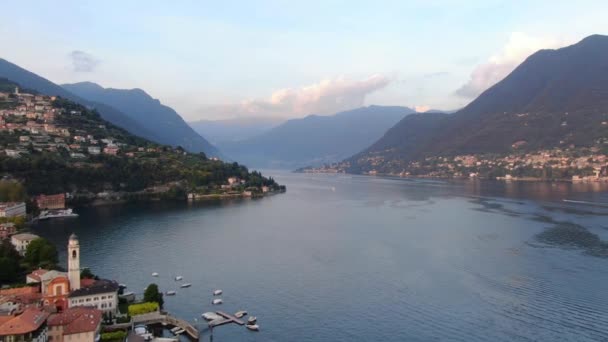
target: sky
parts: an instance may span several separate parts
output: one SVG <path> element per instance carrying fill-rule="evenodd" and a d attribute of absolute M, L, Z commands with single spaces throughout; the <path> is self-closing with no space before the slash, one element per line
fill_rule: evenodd
<path fill-rule="evenodd" d="M 370 104 L 407 106 L 423 111 L 429 108 L 451 110 L 463 107 L 483 91 L 504 77 L 528 56 L 539 49 L 570 45 L 591 34 L 608 34 L 608 1 L 438 0 L 354 1 L 350 0 L 170 1 L 86 1 L 7 1 L 0 12 L 0 56 L 58 84 L 90 81 L 112 88 L 140 88 L 177 110 L 186 120 L 273 117 L 284 119 L 316 114 L 325 115 Z"/>

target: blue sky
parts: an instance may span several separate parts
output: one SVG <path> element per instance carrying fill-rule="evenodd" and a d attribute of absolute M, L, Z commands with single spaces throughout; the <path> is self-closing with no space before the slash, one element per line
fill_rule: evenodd
<path fill-rule="evenodd" d="M 92 81 L 106 87 L 141 88 L 175 109 L 187 119 L 271 116 L 287 118 L 315 114 L 326 114 L 366 104 L 397 105 L 452 109 L 465 105 L 484 89 L 503 77 L 532 52 L 542 48 L 555 48 L 573 43 L 590 34 L 608 34 L 608 1 L 451 1 L 447 0 L 409 1 L 278 1 L 107 1 L 14 1 L 3 4 L 0 14 L 0 40 L 2 57 L 58 83 Z"/>

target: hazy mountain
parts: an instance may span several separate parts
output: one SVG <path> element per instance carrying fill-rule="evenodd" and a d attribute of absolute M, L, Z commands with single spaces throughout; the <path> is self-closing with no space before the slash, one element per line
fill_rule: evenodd
<path fill-rule="evenodd" d="M 140 125 L 157 137 L 156 141 L 160 143 L 175 146 L 181 146 L 189 151 L 198 152 L 204 152 L 209 155 L 218 155 L 217 149 L 188 125 L 176 111 L 153 98 L 142 89 L 122 89 L 104 88 L 97 84 L 90 82 L 83 82 L 72 84 L 65 84 L 61 87 L 85 99 L 110 106 L 123 112 Z"/>
<path fill-rule="evenodd" d="M 219 144 L 243 140 L 251 138 L 266 132 L 284 122 L 285 120 L 281 119 L 264 117 L 256 117 L 252 118 L 233 119 L 219 120 L 201 120 L 188 123 L 194 130 L 209 140 L 213 144 Z"/>
<path fill-rule="evenodd" d="M 391 160 L 410 160 L 431 155 L 448 155 L 491 152 L 502 153 L 512 151 L 514 142 L 524 142 L 525 149 L 531 150 L 550 147 L 591 146 L 597 139 L 608 135 L 608 125 L 602 123 L 608 119 L 608 37 L 596 35 L 589 37 L 574 45 L 556 50 L 542 50 L 530 56 L 507 77 L 483 93 L 463 109 L 451 115 L 434 115 L 422 114 L 405 118 L 369 148 L 351 159 L 363 170 L 373 168 L 369 163 L 369 156 L 381 156 L 386 161 L 382 167 L 390 168 Z"/>
<path fill-rule="evenodd" d="M 0 77 L 9 79 L 19 84 L 25 88 L 31 89 L 44 94 L 60 96 L 89 107 L 97 109 L 101 116 L 106 120 L 114 124 L 127 130 L 131 133 L 155 141 L 159 141 L 158 137 L 150 131 L 146 129 L 123 113 L 118 110 L 107 105 L 88 100 L 78 96 L 70 92 L 46 79 L 20 67 L 3 59 L 0 59 Z"/>
<path fill-rule="evenodd" d="M 370 106 L 343 112 L 330 116 L 323 116 L 311 115 L 304 118 L 289 120 L 263 134 L 242 141 L 220 144 L 219 148 L 231 158 L 252 166 L 264 167 L 295 168 L 310 165 L 317 165 L 329 162 L 338 161 L 362 149 L 378 139 L 388 129 L 405 116 L 415 111 L 405 107 L 394 107 Z"/>

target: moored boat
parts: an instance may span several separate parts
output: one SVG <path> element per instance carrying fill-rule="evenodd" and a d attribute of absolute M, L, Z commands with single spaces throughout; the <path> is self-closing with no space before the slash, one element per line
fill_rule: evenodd
<path fill-rule="evenodd" d="M 215 296 L 217 296 L 222 295 L 223 291 L 220 289 L 218 289 L 214 291 L 213 294 Z"/>
<path fill-rule="evenodd" d="M 204 319 L 208 321 L 212 321 L 217 319 L 221 319 L 222 317 L 213 312 L 206 312 L 201 315 Z"/>
<path fill-rule="evenodd" d="M 219 305 L 223 303 L 223 300 L 221 299 L 214 299 L 212 302 L 213 305 Z"/>
<path fill-rule="evenodd" d="M 246 325 L 246 328 L 252 331 L 259 331 L 259 326 L 256 324 L 252 324 L 250 325 Z"/>
<path fill-rule="evenodd" d="M 152 275 L 153 277 L 157 277 L 160 275 L 156 272 L 153 272 Z"/>
<path fill-rule="evenodd" d="M 170 290 L 171 291 L 167 291 L 166 294 L 168 296 L 172 296 L 176 294 L 176 291 Z"/>
<path fill-rule="evenodd" d="M 78 214 L 74 213 L 72 209 L 68 208 L 68 209 L 46 210 L 41 211 L 40 215 L 38 217 L 39 220 L 44 220 L 54 218 L 63 218 L 78 217 Z"/>
<path fill-rule="evenodd" d="M 193 284 L 189 283 L 185 283 L 181 285 L 181 288 L 187 288 L 191 286 Z"/>
<path fill-rule="evenodd" d="M 247 311 L 243 311 L 245 310 L 236 312 L 234 316 L 238 318 L 241 318 L 245 316 L 246 314 L 247 316 Z"/>
<path fill-rule="evenodd" d="M 181 276 L 176 276 L 175 279 L 175 281 L 179 281 L 183 279 L 183 277 Z"/>
<path fill-rule="evenodd" d="M 257 317 L 255 316 L 250 316 L 247 322 L 248 325 L 252 325 L 256 323 L 257 321 Z"/>

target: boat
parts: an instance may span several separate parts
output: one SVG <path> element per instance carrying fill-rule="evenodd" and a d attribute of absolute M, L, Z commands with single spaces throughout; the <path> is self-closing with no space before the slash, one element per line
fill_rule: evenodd
<path fill-rule="evenodd" d="M 257 321 L 257 317 L 255 316 L 250 316 L 247 322 L 248 325 L 252 325 L 256 323 Z"/>
<path fill-rule="evenodd" d="M 170 290 L 171 291 L 167 291 L 166 294 L 168 296 L 172 296 L 176 294 L 176 291 Z"/>
<path fill-rule="evenodd" d="M 234 316 L 238 318 L 242 318 L 243 317 L 246 315 L 247 315 L 247 311 L 239 311 L 237 312 L 236 312 Z"/>
<path fill-rule="evenodd" d="M 125 292 L 117 297 L 121 298 L 119 299 L 123 299 L 125 300 L 129 303 L 131 303 L 135 301 L 135 293 L 133 292 Z"/>
<path fill-rule="evenodd" d="M 252 331 L 259 331 L 259 326 L 256 324 L 252 324 L 250 325 L 246 325 L 246 328 Z"/>
<path fill-rule="evenodd" d="M 212 302 L 213 305 L 219 305 L 223 303 L 223 300 L 221 299 L 214 299 Z"/>
<path fill-rule="evenodd" d="M 160 275 L 156 272 L 153 272 L 152 275 L 153 277 L 157 277 Z"/>
<path fill-rule="evenodd" d="M 213 312 L 206 312 L 201 315 L 204 319 L 208 321 L 212 321 L 217 319 L 221 319 L 222 317 Z"/>
<path fill-rule="evenodd" d="M 128 288 L 127 287 L 127 285 L 125 284 L 121 284 L 123 283 L 119 284 L 119 288 L 124 289 Z"/>
<path fill-rule="evenodd" d="M 41 212 L 38 217 L 38 220 L 45 220 L 53 218 L 65 218 L 78 217 L 78 214 L 74 213 L 72 209 L 70 208 L 69 208 L 67 209 L 45 210 L 41 211 Z"/>
<path fill-rule="evenodd" d="M 223 291 L 219 289 L 217 291 L 216 289 L 213 293 L 214 296 L 217 296 L 222 295 Z"/>
<path fill-rule="evenodd" d="M 189 283 L 185 283 L 181 285 L 181 288 L 187 288 L 191 286 L 193 284 Z"/>
<path fill-rule="evenodd" d="M 183 277 L 181 276 L 176 276 L 175 279 L 175 281 L 179 281 L 183 279 Z"/>

